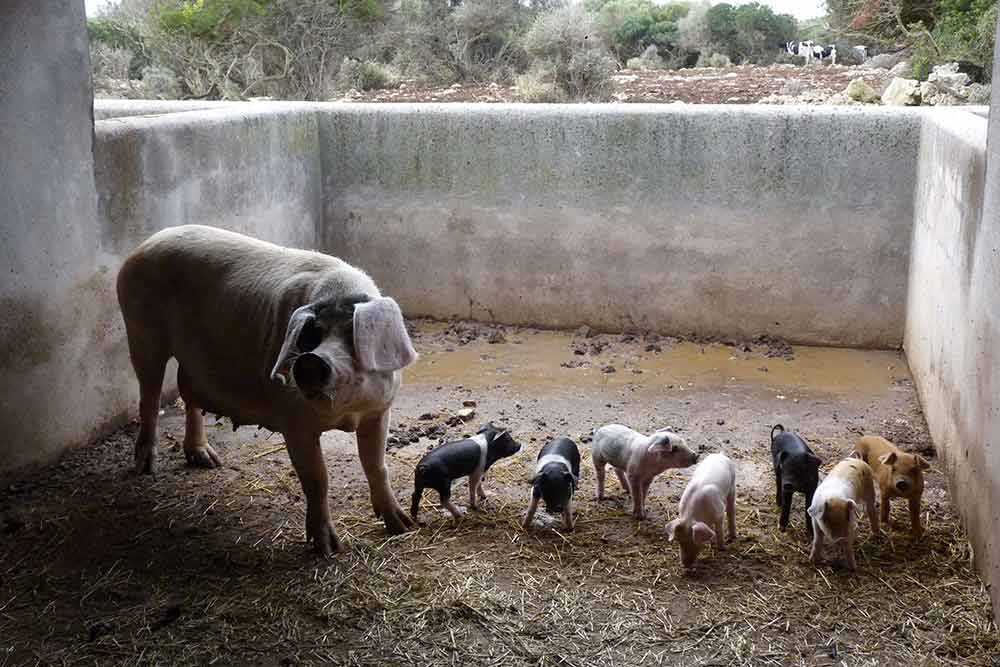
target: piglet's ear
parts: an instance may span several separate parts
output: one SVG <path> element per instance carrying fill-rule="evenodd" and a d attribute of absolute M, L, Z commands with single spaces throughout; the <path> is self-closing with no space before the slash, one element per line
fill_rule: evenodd
<path fill-rule="evenodd" d="M 921 470 L 926 470 L 930 469 L 930 465 L 921 455 L 916 455 L 916 461 L 918 465 Z"/>
<path fill-rule="evenodd" d="M 669 435 L 663 434 L 655 434 L 651 439 L 647 449 L 648 453 L 653 453 L 656 451 L 661 451 L 667 453 L 671 452 L 673 449 L 673 445 Z"/>
<path fill-rule="evenodd" d="M 665 526 L 665 532 L 669 542 L 673 542 L 675 538 L 675 531 L 678 521 L 676 520 L 672 520 Z"/>
<path fill-rule="evenodd" d="M 897 459 L 897 455 L 894 451 L 884 455 L 879 458 L 880 463 L 888 465 L 891 465 L 895 463 Z"/>
<path fill-rule="evenodd" d="M 353 318 L 353 332 L 355 352 L 358 363 L 363 370 L 378 372 L 402 369 L 415 361 L 418 356 L 408 335 L 400 308 L 392 298 L 381 297 L 355 306 Z"/>
<path fill-rule="evenodd" d="M 715 539 L 716 535 L 714 530 L 706 524 L 702 522 L 696 522 L 692 528 L 692 536 L 696 543 L 706 543 Z"/>
<path fill-rule="evenodd" d="M 819 457 L 813 454 L 807 454 L 807 461 L 811 464 L 817 467 L 821 465 L 822 461 Z"/>
<path fill-rule="evenodd" d="M 863 456 L 859 451 L 855 450 L 849 454 L 848 458 L 858 459 L 859 460 L 864 460 Z"/>

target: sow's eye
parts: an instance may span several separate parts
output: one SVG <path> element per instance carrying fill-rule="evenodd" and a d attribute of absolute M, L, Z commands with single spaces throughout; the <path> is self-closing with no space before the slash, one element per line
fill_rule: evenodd
<path fill-rule="evenodd" d="M 322 341 L 322 332 L 315 320 L 309 320 L 303 327 L 297 340 L 297 347 L 302 352 L 309 352 L 317 348 Z"/>

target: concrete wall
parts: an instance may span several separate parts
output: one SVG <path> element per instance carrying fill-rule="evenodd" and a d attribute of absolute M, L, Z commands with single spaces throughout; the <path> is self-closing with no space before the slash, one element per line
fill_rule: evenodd
<path fill-rule="evenodd" d="M 230 106 L 248 106 L 248 103 L 205 101 L 144 100 L 104 99 L 94 99 L 94 120 L 104 120 L 123 117 L 157 115 L 209 109 L 224 108 Z"/>
<path fill-rule="evenodd" d="M 585 323 L 608 330 L 635 328 L 665 332 L 752 336 L 770 332 L 800 343 L 885 347 L 901 345 L 920 115 L 911 111 L 746 107 L 458 105 L 337 105 L 320 112 L 324 175 L 324 248 L 363 267 L 412 314 L 466 317 L 512 324 L 570 327 Z"/>
<path fill-rule="evenodd" d="M 0 433 L 0 468 L 15 467 L 28 461 L 52 457 L 68 444 L 83 442 L 106 426 L 115 415 L 101 399 L 108 375 L 88 344 L 110 326 L 116 312 L 87 306 L 107 303 L 106 283 L 94 272 L 100 265 L 94 227 L 96 204 L 92 153 L 93 137 L 90 66 L 83 0 L 4 0 L 0 20 L 0 268 Z"/>
<path fill-rule="evenodd" d="M 101 401 L 113 414 L 132 415 L 138 408 L 138 386 L 130 363 L 124 329 L 114 291 L 114 279 L 123 259 L 143 240 L 164 227 L 192 223 L 207 224 L 237 231 L 280 244 L 305 248 L 316 248 L 316 231 L 320 225 L 321 186 L 317 128 L 314 116 L 304 110 L 273 105 L 268 108 L 198 111 L 158 117 L 138 116 L 103 121 L 96 123 L 95 169 L 99 211 L 91 233 L 100 242 L 99 279 L 106 288 L 100 300 L 87 305 L 108 314 L 108 325 L 91 344 L 104 369 Z M 167 371 L 165 394 L 172 394 L 176 385 L 176 367 L 172 362 Z"/>
<path fill-rule="evenodd" d="M 89 84 L 79 96 L 64 99 L 50 92 L 25 101 L 21 120 L 0 124 L 0 145 L 13 147 L 13 152 L 0 152 L 0 201 L 14 201 L 13 216 L 7 216 L 1 252 L 15 279 L 0 288 L 5 312 L 14 316 L 0 318 L 0 422 L 5 434 L 0 470 L 52 459 L 66 447 L 85 443 L 135 416 L 139 393 L 130 362 L 114 286 L 119 264 L 136 245 L 160 228 L 187 223 L 203 223 L 231 229 L 285 245 L 316 249 L 322 202 L 318 129 L 315 116 L 307 106 L 274 104 L 198 110 L 164 115 L 120 117 L 91 124 Z M 154 105 L 129 104 L 125 111 L 149 112 Z M 87 76 L 89 61 L 83 59 L 74 79 Z M 176 380 L 171 366 L 164 389 L 170 394 Z M 77 92 L 69 81 L 55 81 L 71 94 Z M 83 26 L 82 3 L 76 20 Z M 0 62 L 0 82 L 7 80 Z M 53 137 L 51 147 L 39 137 Z M 86 58 L 86 40 L 79 47 Z"/>
<path fill-rule="evenodd" d="M 1000 616 L 1000 103 L 994 103 L 988 123 L 987 145 L 987 120 L 951 112 L 931 116 L 922 131 L 905 342 L 906 352 L 933 439 L 948 474 L 954 504 L 960 512 L 974 548 L 977 567 L 991 585 L 994 609 Z M 998 56 L 993 80 L 1000 81 L 1000 60 Z"/>

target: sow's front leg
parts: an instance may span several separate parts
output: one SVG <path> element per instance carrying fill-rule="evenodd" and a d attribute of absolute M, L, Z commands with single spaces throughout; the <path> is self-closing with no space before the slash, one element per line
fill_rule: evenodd
<path fill-rule="evenodd" d="M 411 518 L 405 513 L 392 492 L 385 463 L 385 450 L 390 414 L 390 410 L 361 421 L 356 432 L 360 460 L 369 485 L 372 506 L 376 516 L 384 520 L 387 531 L 391 534 L 400 534 L 411 528 L 414 524 Z"/>
<path fill-rule="evenodd" d="M 319 433 L 285 433 L 286 447 L 303 489 L 307 504 L 306 525 L 307 539 L 312 541 L 315 551 L 322 556 L 328 557 L 341 550 L 342 545 L 330 518 L 328 499 L 328 474 L 321 448 Z"/>

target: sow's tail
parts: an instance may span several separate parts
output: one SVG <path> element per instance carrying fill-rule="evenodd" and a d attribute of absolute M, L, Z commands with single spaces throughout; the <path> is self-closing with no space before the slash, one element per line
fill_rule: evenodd
<path fill-rule="evenodd" d="M 772 429 L 771 436 L 772 443 L 775 437 L 775 432 L 778 431 L 783 433 L 787 430 L 781 424 L 776 424 Z"/>

